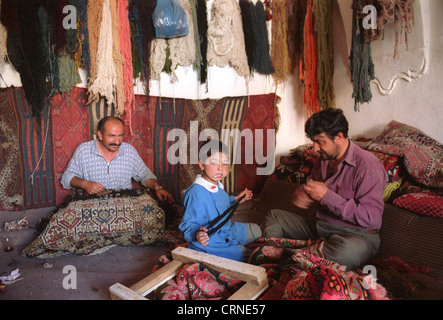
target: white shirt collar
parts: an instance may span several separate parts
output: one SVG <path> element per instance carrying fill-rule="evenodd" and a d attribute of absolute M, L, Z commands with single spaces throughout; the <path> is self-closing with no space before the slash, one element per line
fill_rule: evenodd
<path fill-rule="evenodd" d="M 210 192 L 215 193 L 217 193 L 219 189 L 224 189 L 223 183 L 219 182 L 216 185 L 203 178 L 200 174 L 198 174 L 194 182 L 194 183 L 202 186 L 207 190 Z"/>

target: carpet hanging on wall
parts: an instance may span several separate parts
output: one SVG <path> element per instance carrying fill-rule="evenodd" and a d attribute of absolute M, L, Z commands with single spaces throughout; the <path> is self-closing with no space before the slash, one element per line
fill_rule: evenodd
<path fill-rule="evenodd" d="M 6 210 L 10 211 L 55 206 L 55 180 L 53 174 L 54 159 L 52 143 L 52 129 L 50 124 L 47 106 L 42 110 L 42 118 L 34 117 L 26 98 L 23 88 L 8 88 L 0 92 L 0 140 L 4 148 L 1 154 L 0 169 L 0 210 Z"/>
<path fill-rule="evenodd" d="M 191 135 L 196 132 L 200 133 L 203 129 L 214 129 L 221 139 L 223 129 L 238 130 L 244 133 L 249 129 L 253 140 L 257 138 L 255 130 L 263 131 L 275 129 L 274 122 L 276 116 L 275 111 L 275 105 L 278 98 L 274 93 L 265 95 L 260 95 L 237 97 L 228 97 L 215 100 L 210 99 L 200 100 L 149 97 L 151 101 L 156 100 L 154 128 L 154 143 L 156 151 L 154 161 L 155 172 L 163 185 L 167 187 L 176 199 L 181 199 L 181 192 L 192 184 L 196 176 L 200 171 L 197 164 L 191 163 L 192 150 L 190 145 Z M 242 153 L 242 163 L 235 166 L 231 166 L 229 174 L 223 181 L 226 191 L 231 194 L 237 193 L 246 188 L 253 190 L 254 194 L 259 194 L 267 177 L 263 175 L 257 175 L 257 168 L 265 165 L 258 164 L 255 157 L 252 164 L 245 163 L 244 158 L 245 145 L 247 142 L 244 137 L 241 141 L 240 149 Z M 187 157 L 187 162 L 179 165 L 172 165 L 167 157 L 168 149 L 174 146 L 179 140 L 168 141 L 167 134 L 176 127 L 186 131 L 186 150 L 190 153 Z M 266 132 L 262 142 L 254 152 L 266 157 L 268 150 Z"/>

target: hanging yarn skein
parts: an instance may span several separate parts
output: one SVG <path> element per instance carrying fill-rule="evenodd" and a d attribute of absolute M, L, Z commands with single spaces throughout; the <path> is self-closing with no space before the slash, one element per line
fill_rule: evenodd
<path fill-rule="evenodd" d="M 253 70 L 261 74 L 265 75 L 269 75 L 274 74 L 275 70 L 272 64 L 270 53 L 270 48 L 268 32 L 265 12 L 263 3 L 261 1 L 257 1 L 253 9 L 254 13 L 253 18 L 253 31 L 257 40 L 257 43 L 254 56 L 255 56 L 253 63 Z"/>
<path fill-rule="evenodd" d="M 275 70 L 273 77 L 276 83 L 283 83 L 291 73 L 291 63 L 288 52 L 287 31 L 287 8 L 286 1 L 282 0 L 274 0 L 272 3 L 272 25 L 271 30 L 272 30 L 271 53 L 272 64 Z"/>
<path fill-rule="evenodd" d="M 207 83 L 207 48 L 208 44 L 207 35 L 208 26 L 207 15 L 207 7 L 206 0 L 197 0 L 197 5 L 196 9 L 198 32 L 199 37 L 198 39 L 200 44 L 199 47 L 201 59 L 200 61 L 199 68 L 200 72 L 199 79 L 201 83 Z"/>
<path fill-rule="evenodd" d="M 394 58 L 398 59 L 399 55 L 398 50 L 398 45 L 400 41 L 400 34 L 404 33 L 404 38 L 406 47 L 408 51 L 408 35 L 411 31 L 414 23 L 414 9 L 413 7 L 415 0 L 372 0 L 369 4 L 367 0 L 360 0 L 357 5 L 358 9 L 357 11 L 360 16 L 363 15 L 363 9 L 365 5 L 370 4 L 374 5 L 377 11 L 377 28 L 374 29 L 370 28 L 361 30 L 365 34 L 364 38 L 367 43 L 381 38 L 383 40 L 384 38 L 385 24 L 394 22 L 395 26 L 395 35 L 394 54 Z"/>
<path fill-rule="evenodd" d="M 134 71 L 139 64 L 140 67 L 140 73 L 135 76 L 139 76 L 144 86 L 145 95 L 149 96 L 150 63 L 151 45 L 155 35 L 154 27 L 152 19 L 152 15 L 156 6 L 156 0 L 131 0 L 129 4 L 129 17 L 133 25 L 135 33 L 134 37 L 136 42 L 136 48 L 133 49 L 138 51 L 138 61 L 133 61 Z M 134 54 L 134 59 L 137 57 Z"/>
<path fill-rule="evenodd" d="M 314 0 L 314 6 L 313 10 L 315 14 L 315 29 L 317 40 L 318 62 L 318 67 L 319 105 L 320 109 L 335 108 L 335 98 L 333 82 L 334 66 L 333 54 L 334 52 L 333 43 L 332 24 L 331 20 L 332 2 L 329 0 Z"/>
<path fill-rule="evenodd" d="M 246 52 L 243 32 L 243 28 L 240 8 L 236 0 L 215 0 L 212 7 L 211 18 L 208 24 L 208 54 L 207 52 L 208 65 L 212 65 L 220 67 L 224 67 L 230 64 L 240 76 L 249 77 L 250 73 Z"/>
<path fill-rule="evenodd" d="M 302 75 L 304 82 L 304 90 L 303 103 L 307 109 L 307 115 L 308 117 L 317 112 L 320 111 L 319 103 L 318 74 L 317 70 L 318 64 L 318 59 L 317 42 L 314 27 L 313 0 L 309 0 L 308 3 L 304 29 L 304 47 L 303 45 L 304 72 Z"/>
<path fill-rule="evenodd" d="M 364 39 L 364 33 L 360 30 L 363 30 L 361 14 L 359 14 L 360 6 L 360 0 L 354 0 L 352 5 L 353 13 L 352 36 L 352 42 L 350 56 L 350 62 L 351 80 L 353 84 L 353 92 L 352 96 L 354 99 L 354 111 L 360 111 L 360 104 L 369 102 L 372 98 L 372 93 L 370 83 L 375 77 L 374 66 L 372 59 L 370 42 L 366 42 Z"/>
<path fill-rule="evenodd" d="M 23 90 L 27 101 L 31 106 L 33 116 L 39 119 L 42 112 L 46 104 L 47 86 L 47 81 L 46 77 L 50 72 L 47 62 L 44 58 L 44 47 L 42 34 L 42 30 L 39 18 L 39 2 L 32 0 L 10 0 L 1 2 L 1 21 L 7 30 L 7 50 L 11 64 L 20 75 Z"/>
<path fill-rule="evenodd" d="M 96 54 L 96 73 L 95 78 L 91 79 L 91 83 L 88 88 L 89 92 L 89 103 L 98 100 L 100 96 L 105 97 L 108 105 L 113 104 L 115 100 L 114 95 L 114 91 L 117 80 L 117 73 L 115 64 L 113 58 L 113 41 L 112 18 L 110 4 L 110 0 L 104 0 L 103 5 L 102 18 L 101 22 Z"/>
<path fill-rule="evenodd" d="M 296 0 L 293 4 L 292 14 L 290 15 L 288 25 L 288 49 L 292 64 L 292 69 L 294 69 L 298 66 L 300 66 L 299 73 L 302 73 L 304 68 L 303 63 L 303 58 L 304 32 L 304 28 L 307 6 L 307 0 Z"/>
<path fill-rule="evenodd" d="M 132 133 L 132 125 L 131 127 L 132 112 L 135 111 L 135 98 L 133 84 L 133 75 L 131 43 L 131 34 L 128 15 L 128 0 L 119 0 L 117 4 L 118 18 L 120 29 L 119 27 L 120 41 L 120 49 L 123 61 L 122 62 L 123 80 L 122 82 L 123 86 L 124 102 L 123 111 L 125 123 L 129 125 L 131 135 Z M 122 111 L 120 107 L 118 111 Z"/>
<path fill-rule="evenodd" d="M 120 23 L 118 15 L 117 0 L 109 0 L 110 2 L 111 21 L 112 29 L 112 56 L 115 67 L 116 73 L 116 81 L 114 89 L 114 108 L 117 116 L 121 117 L 123 115 L 125 106 L 125 96 L 123 82 L 123 58 L 120 45 Z"/>

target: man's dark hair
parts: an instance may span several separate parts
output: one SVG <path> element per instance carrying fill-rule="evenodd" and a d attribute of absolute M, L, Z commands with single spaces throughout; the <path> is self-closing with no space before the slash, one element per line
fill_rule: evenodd
<path fill-rule="evenodd" d="M 328 108 L 314 114 L 306 121 L 305 126 L 305 132 L 308 137 L 312 139 L 315 136 L 324 132 L 329 138 L 333 139 L 341 131 L 346 139 L 348 136 L 348 128 L 349 130 L 348 122 L 346 118 L 343 113 L 342 109 L 334 108 Z"/>
<path fill-rule="evenodd" d="M 124 125 L 123 121 L 120 118 L 112 116 L 106 116 L 99 120 L 97 127 L 97 131 L 99 131 L 103 134 L 104 127 L 107 121 L 111 119 L 114 119 L 119 121 Z"/>
<path fill-rule="evenodd" d="M 225 154 L 229 159 L 229 148 L 222 142 L 218 140 L 212 139 L 206 141 L 200 146 L 199 151 L 199 159 L 203 164 L 209 158 L 213 155 L 217 153 L 221 153 Z"/>

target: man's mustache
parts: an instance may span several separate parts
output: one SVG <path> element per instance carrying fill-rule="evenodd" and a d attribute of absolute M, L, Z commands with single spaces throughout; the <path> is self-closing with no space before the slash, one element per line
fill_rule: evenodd
<path fill-rule="evenodd" d="M 120 144 L 119 144 L 112 143 L 108 145 L 112 146 L 121 146 L 121 144 Z"/>

